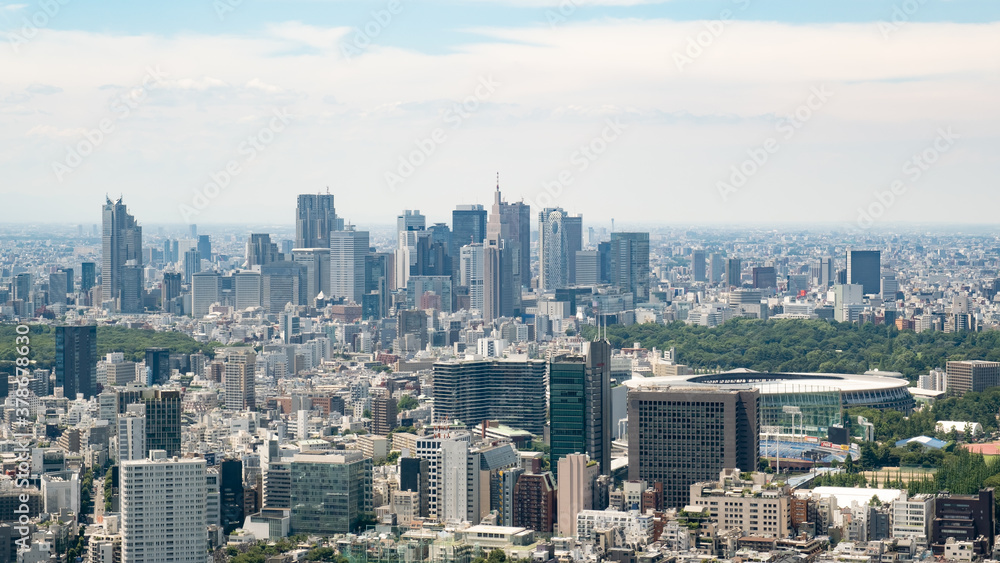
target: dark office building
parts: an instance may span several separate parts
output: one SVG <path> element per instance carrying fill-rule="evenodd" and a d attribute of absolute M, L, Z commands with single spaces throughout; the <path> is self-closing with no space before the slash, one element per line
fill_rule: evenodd
<path fill-rule="evenodd" d="M 611 422 L 610 381 L 610 344 L 606 341 L 586 342 L 583 355 L 565 355 L 554 358 L 550 365 L 550 420 L 551 468 L 556 469 L 559 460 L 567 454 L 576 453 L 589 453 L 590 459 L 600 463 L 602 473 L 610 474 L 611 453 L 610 448 L 612 432 Z"/>
<path fill-rule="evenodd" d="M 628 426 L 628 479 L 663 483 L 665 508 L 684 507 L 690 500 L 690 485 L 696 482 L 717 480 L 719 472 L 725 468 L 756 469 L 758 453 L 758 410 L 759 394 L 757 390 L 728 390 L 709 386 L 675 388 L 668 385 L 644 385 L 641 380 L 629 389 L 627 404 Z"/>
<path fill-rule="evenodd" d="M 242 461 L 237 459 L 225 459 L 220 464 L 220 502 L 222 525 L 226 534 L 231 533 L 234 529 L 242 527 L 244 519 L 244 493 Z"/>
<path fill-rule="evenodd" d="M 980 490 L 977 495 L 957 495 L 939 494 L 934 501 L 934 515 L 930 529 L 932 547 L 935 555 L 943 554 L 946 540 L 952 537 L 960 541 L 972 541 L 977 555 L 990 555 L 994 542 L 994 488 Z M 986 539 L 982 542 L 976 541 L 981 535 Z"/>
<path fill-rule="evenodd" d="M 650 281 L 649 234 L 634 232 L 628 233 L 620 232 L 611 234 L 610 255 L 610 283 L 626 291 L 633 293 L 635 303 L 643 303 L 649 300 Z"/>
<path fill-rule="evenodd" d="M 170 353 L 168 349 L 164 348 L 147 348 L 145 352 L 146 376 L 146 385 L 149 386 L 166 383 L 170 377 Z"/>
<path fill-rule="evenodd" d="M 377 435 L 386 435 L 391 431 L 397 427 L 397 403 L 394 398 L 382 396 L 371 399 L 372 423 L 372 432 Z"/>
<path fill-rule="evenodd" d="M 405 491 L 416 492 L 419 494 L 420 504 L 419 512 L 420 516 L 425 518 L 429 517 L 429 477 L 430 471 L 429 460 L 415 457 L 400 458 L 400 491 Z M 410 453 L 415 456 L 415 451 Z"/>
<path fill-rule="evenodd" d="M 97 393 L 97 378 L 96 363 L 98 359 L 96 350 L 97 338 L 96 326 L 56 326 L 56 364 L 55 368 L 56 378 L 56 386 L 63 388 L 64 396 L 72 400 L 76 398 L 77 394 L 81 394 L 86 398 L 93 398 Z"/>
<path fill-rule="evenodd" d="M 453 247 L 452 256 L 458 256 L 458 250 L 463 246 L 475 243 L 482 243 L 486 236 L 487 212 L 482 205 L 459 205 L 452 213 L 452 235 Z"/>
<path fill-rule="evenodd" d="M 296 229 L 295 248 L 330 248 L 330 232 L 343 230 L 343 220 L 338 218 L 336 213 L 333 194 L 302 194 L 298 196 L 296 212 Z"/>
<path fill-rule="evenodd" d="M 741 260 L 738 258 L 728 258 L 725 263 L 725 283 L 730 287 L 740 287 L 742 284 L 742 280 L 741 276 L 742 268 Z"/>
<path fill-rule="evenodd" d="M 75 294 L 74 275 L 74 270 L 71 268 L 67 268 L 59 268 L 58 272 L 66 274 L 67 278 L 67 293 L 71 294 Z"/>
<path fill-rule="evenodd" d="M 197 245 L 197 249 L 200 255 L 203 259 L 211 261 L 212 259 L 211 244 L 210 240 L 209 235 L 199 235 Z"/>
<path fill-rule="evenodd" d="M 92 262 L 83 262 L 81 265 L 81 280 L 80 291 L 85 293 L 90 291 L 96 284 L 96 264 Z"/>
<path fill-rule="evenodd" d="M 146 456 L 150 450 L 165 450 L 168 457 L 181 456 L 181 404 L 180 391 L 156 390 L 143 390 L 140 395 L 140 400 L 145 404 L 146 416 Z"/>
<path fill-rule="evenodd" d="M 478 426 L 485 420 L 498 420 L 504 424 L 539 435 L 543 433 L 546 420 L 545 387 L 546 362 L 542 360 L 516 360 L 491 358 L 478 360 L 453 360 L 434 363 L 433 368 L 433 387 L 435 416 L 443 420 L 459 420 L 470 426 Z"/>
<path fill-rule="evenodd" d="M 777 275 L 774 267 L 755 267 L 752 269 L 753 283 L 753 287 L 758 289 L 777 288 Z"/>
<path fill-rule="evenodd" d="M 874 250 L 847 250 L 847 283 L 852 284 L 863 285 L 863 294 L 879 294 L 881 290 L 881 278 L 880 251 Z"/>
<path fill-rule="evenodd" d="M 706 252 L 703 250 L 695 250 L 692 255 L 692 262 L 691 266 L 694 281 L 707 281 L 706 270 Z"/>

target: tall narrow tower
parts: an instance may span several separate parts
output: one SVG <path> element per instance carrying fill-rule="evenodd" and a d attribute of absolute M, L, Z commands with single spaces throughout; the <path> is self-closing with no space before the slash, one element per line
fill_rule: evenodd
<path fill-rule="evenodd" d="M 108 198 L 102 209 L 103 217 L 102 260 L 102 296 L 105 301 L 120 300 L 122 296 L 124 269 L 127 264 L 142 267 L 142 229 L 128 212 L 120 197 L 115 203 Z"/>

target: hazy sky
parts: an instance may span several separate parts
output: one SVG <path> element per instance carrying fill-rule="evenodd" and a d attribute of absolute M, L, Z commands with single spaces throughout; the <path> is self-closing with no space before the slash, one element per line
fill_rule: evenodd
<path fill-rule="evenodd" d="M 0 2 L 0 151 L 0 221 L 98 222 L 104 194 L 121 195 L 142 223 L 293 222 L 295 194 L 331 190 L 340 216 L 359 223 L 388 222 L 404 208 L 420 208 L 432 222 L 448 220 L 455 203 L 490 203 L 498 170 L 505 197 L 564 208 L 592 222 L 823 222 L 868 223 L 858 210 L 866 209 L 872 222 L 925 221 L 992 223 L 1000 200 L 1000 23 L 1000 2 L 968 1 L 562 0 L 378 0 L 176 0 L 165 2 L 50 0 L 18 3 Z"/>

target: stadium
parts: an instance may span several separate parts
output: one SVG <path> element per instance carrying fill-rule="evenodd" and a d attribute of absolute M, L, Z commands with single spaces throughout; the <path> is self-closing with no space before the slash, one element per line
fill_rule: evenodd
<path fill-rule="evenodd" d="M 779 457 L 782 465 L 807 467 L 815 463 L 827 463 L 844 460 L 849 451 L 855 459 L 859 454 L 857 448 L 833 443 L 830 439 L 830 428 L 843 426 L 843 413 L 846 408 L 863 407 L 884 410 L 897 410 L 909 415 L 916 403 L 908 390 L 908 381 L 900 378 L 866 375 L 823 373 L 769 373 L 740 369 L 721 373 L 643 378 L 624 383 L 632 387 L 640 383 L 644 386 L 682 386 L 703 385 L 727 389 L 757 388 L 760 392 L 759 415 L 762 457 L 773 459 Z"/>

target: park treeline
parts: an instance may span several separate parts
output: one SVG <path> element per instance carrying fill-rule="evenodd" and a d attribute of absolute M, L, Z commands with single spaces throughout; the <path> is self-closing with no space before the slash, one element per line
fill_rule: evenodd
<path fill-rule="evenodd" d="M 97 326 L 97 353 L 99 358 L 110 352 L 122 352 L 127 361 L 143 361 L 146 348 L 161 347 L 169 349 L 171 353 L 190 354 L 201 351 L 210 355 L 218 343 L 203 344 L 181 332 L 162 332 L 113 326 Z M 30 351 L 29 358 L 33 361 L 32 368 L 53 369 L 55 355 L 55 327 L 43 325 L 31 325 L 29 347 Z M 18 357 L 15 349 L 16 327 L 12 325 L 0 325 L 0 371 L 13 372 L 13 361 Z"/>
<path fill-rule="evenodd" d="M 901 372 L 911 381 L 935 368 L 944 368 L 947 361 L 973 359 L 1000 361 L 1000 331 L 948 333 L 926 331 L 919 334 L 909 330 L 900 331 L 893 326 L 831 322 L 820 320 L 761 320 L 737 318 L 715 327 L 691 326 L 679 321 L 663 325 L 650 323 L 608 327 L 607 336 L 613 348 L 630 347 L 637 341 L 644 348 L 676 349 L 676 362 L 701 370 L 744 368 L 772 372 L 818 372 L 860 374 L 873 369 Z M 583 336 L 591 340 L 597 332 L 593 326 L 584 326 Z"/>

